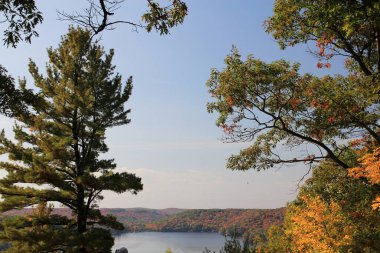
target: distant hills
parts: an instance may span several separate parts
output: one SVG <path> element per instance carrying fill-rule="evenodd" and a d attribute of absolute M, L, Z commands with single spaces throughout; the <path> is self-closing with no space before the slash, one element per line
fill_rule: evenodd
<path fill-rule="evenodd" d="M 163 209 L 131 208 L 105 208 L 100 210 L 105 214 L 111 214 L 117 217 L 119 221 L 125 225 L 126 231 L 132 232 L 145 231 L 178 232 L 213 232 L 228 233 L 235 232 L 239 234 L 246 232 L 257 232 L 265 229 L 274 224 L 279 224 L 283 222 L 284 208 L 272 209 L 179 209 L 175 208 Z M 29 209 L 8 211 L 2 216 L 24 215 L 32 211 Z M 55 213 L 69 216 L 70 212 L 68 209 L 58 208 Z"/>

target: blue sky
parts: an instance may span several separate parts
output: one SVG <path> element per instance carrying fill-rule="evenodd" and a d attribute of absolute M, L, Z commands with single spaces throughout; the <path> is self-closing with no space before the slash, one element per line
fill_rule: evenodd
<path fill-rule="evenodd" d="M 267 62 L 284 58 L 290 61 L 302 63 L 302 71 L 319 75 L 340 70 L 339 63 L 331 70 L 320 70 L 316 68 L 317 60 L 310 55 L 306 46 L 299 46 L 282 51 L 273 39 L 264 31 L 263 22 L 272 12 L 273 0 L 243 0 L 239 1 L 221 0 L 187 0 L 189 13 L 183 25 L 172 30 L 169 36 L 160 36 L 156 33 L 147 33 L 143 30 L 134 33 L 128 25 L 119 25 L 115 30 L 103 32 L 100 43 L 107 49 L 115 48 L 114 63 L 125 81 L 131 74 L 134 79 L 134 87 L 132 96 L 126 107 L 133 109 L 130 115 L 132 121 L 129 125 L 115 128 L 107 131 L 107 142 L 111 150 L 104 156 L 114 158 L 118 165 L 118 170 L 133 172 L 142 177 L 145 189 L 137 195 L 105 193 L 105 199 L 100 203 L 101 207 L 138 207 L 161 208 L 169 207 L 192 208 L 272 208 L 284 206 L 286 202 L 294 199 L 297 182 L 308 169 L 305 165 L 290 166 L 259 172 L 252 171 L 244 172 L 230 171 L 225 168 L 225 162 L 229 155 L 237 152 L 248 144 L 226 144 L 221 142 L 222 131 L 215 126 L 216 115 L 211 115 L 206 112 L 206 104 L 210 99 L 205 85 L 211 68 L 223 69 L 223 60 L 234 44 L 245 58 L 248 53 Z M 0 47 L 1 63 L 15 77 L 25 77 L 30 80 L 27 70 L 28 58 L 34 59 L 42 73 L 47 60 L 46 47 L 56 48 L 61 36 L 67 32 L 69 23 L 57 20 L 56 9 L 70 12 L 85 6 L 86 1 L 71 0 L 63 1 L 37 1 L 38 8 L 44 13 L 45 22 L 37 28 L 41 36 L 33 40 L 32 44 L 20 44 L 17 49 Z M 126 20 L 137 21 L 146 8 L 145 1 L 137 0 L 125 1 L 117 16 Z M 5 128 L 6 134 L 11 135 L 12 120 L 1 117 L 0 128 Z"/>

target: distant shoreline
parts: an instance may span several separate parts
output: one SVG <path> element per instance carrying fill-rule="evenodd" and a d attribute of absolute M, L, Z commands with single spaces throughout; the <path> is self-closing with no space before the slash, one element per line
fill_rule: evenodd
<path fill-rule="evenodd" d="M 228 234 L 235 233 L 239 235 L 246 233 L 254 233 L 266 230 L 272 225 L 281 224 L 283 220 L 285 208 L 269 209 L 186 209 L 174 208 L 160 209 L 138 208 L 100 208 L 102 213 L 116 216 L 119 222 L 123 223 L 126 228 L 120 232 L 214 232 L 224 234 Z M 13 210 L 2 214 L 2 217 L 7 216 L 11 216 L 26 215 L 31 213 L 33 209 L 23 209 L 21 210 Z M 52 213 L 64 216 L 71 216 L 71 210 L 64 208 L 56 208 Z"/>

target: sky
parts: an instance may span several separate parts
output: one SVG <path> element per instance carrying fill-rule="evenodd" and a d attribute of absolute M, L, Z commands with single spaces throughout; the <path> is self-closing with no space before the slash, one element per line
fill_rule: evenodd
<path fill-rule="evenodd" d="M 216 115 L 206 113 L 206 103 L 212 101 L 205 84 L 209 77 L 211 68 L 223 69 L 225 57 L 235 45 L 244 58 L 249 54 L 268 62 L 283 58 L 292 62 L 302 63 L 301 71 L 317 75 L 330 74 L 341 69 L 340 64 L 330 70 L 321 70 L 316 68 L 317 60 L 308 51 L 308 46 L 302 45 L 282 50 L 268 33 L 264 32 L 263 21 L 272 14 L 273 0 L 242 0 L 238 1 L 222 0 L 186 0 L 190 12 L 186 18 L 184 24 L 172 29 L 170 35 L 162 36 L 154 32 L 148 33 L 141 29 L 136 32 L 129 25 L 118 25 L 115 30 L 105 32 L 98 38 L 106 50 L 115 49 L 114 63 L 117 71 L 126 79 L 133 75 L 134 89 L 126 107 L 131 109 L 131 124 L 111 129 L 107 132 L 107 143 L 110 149 L 103 157 L 114 158 L 118 165 L 117 170 L 131 172 L 143 178 L 144 190 L 136 195 L 127 193 L 121 194 L 106 192 L 104 200 L 99 203 L 100 207 L 193 208 L 275 208 L 282 207 L 295 198 L 298 182 L 307 171 L 308 167 L 303 164 L 284 166 L 265 171 L 232 171 L 225 168 L 226 159 L 250 143 L 222 143 L 223 131 L 215 126 Z M 62 35 L 67 32 L 70 23 L 58 20 L 56 10 L 71 12 L 85 7 L 87 2 L 83 0 L 49 1 L 36 0 L 37 6 L 44 14 L 44 23 L 37 28 L 40 37 L 33 39 L 32 44 L 21 43 L 16 49 L 0 46 L 0 62 L 14 78 L 27 78 L 29 87 L 34 87 L 27 69 L 29 58 L 36 62 L 43 74 L 47 60 L 46 48 L 51 47 L 56 48 Z M 146 1 L 138 0 L 128 0 L 123 3 L 115 18 L 138 22 L 142 13 L 146 10 Z M 13 120 L 0 116 L 0 129 L 5 129 L 7 136 L 12 136 Z"/>

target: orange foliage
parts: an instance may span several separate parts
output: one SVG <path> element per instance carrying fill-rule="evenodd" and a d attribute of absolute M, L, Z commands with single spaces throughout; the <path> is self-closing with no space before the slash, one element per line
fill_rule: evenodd
<path fill-rule="evenodd" d="M 355 178 L 366 178 L 371 185 L 376 185 L 380 184 L 380 148 L 376 148 L 373 152 L 365 155 L 359 160 L 361 166 L 359 167 L 351 168 L 349 171 L 349 175 Z M 380 209 L 380 196 L 377 196 L 373 203 L 372 207 L 375 209 Z"/>
<path fill-rule="evenodd" d="M 323 35 L 316 43 L 316 47 L 319 49 L 318 54 L 319 56 L 324 58 L 328 60 L 332 58 L 334 54 L 330 53 L 326 53 L 331 45 L 335 39 L 336 38 L 327 35 Z M 327 62 L 328 63 L 323 64 L 322 62 L 318 62 L 317 65 L 318 68 L 324 68 L 322 67 L 329 68 L 331 67 L 331 64 Z"/>
<path fill-rule="evenodd" d="M 290 219 L 291 225 L 285 233 L 293 240 L 293 247 L 296 252 L 301 252 L 306 253 L 310 252 L 330 253 L 339 252 L 339 248 L 350 244 L 352 239 L 352 227 L 346 225 L 342 226 L 345 219 L 340 206 L 334 202 L 326 203 L 319 197 L 312 197 L 303 195 L 299 198 L 303 203 L 303 205 L 290 206 Z"/>
<path fill-rule="evenodd" d="M 319 100 L 318 98 L 312 98 L 314 99 L 310 102 L 310 106 L 316 108 L 323 109 L 321 110 L 326 110 L 330 108 L 331 107 L 331 103 L 328 101 L 324 101 L 324 102 Z"/>
<path fill-rule="evenodd" d="M 310 104 L 311 107 L 316 107 L 316 106 L 318 103 L 318 99 L 317 98 L 313 98 L 313 99 Z"/>
<path fill-rule="evenodd" d="M 233 104 L 233 100 L 231 96 L 227 96 L 229 97 L 226 97 L 226 102 L 229 107 L 232 107 L 234 103 Z"/>
<path fill-rule="evenodd" d="M 333 116 L 330 117 L 326 120 L 330 123 L 331 123 L 335 122 L 336 118 Z"/>
<path fill-rule="evenodd" d="M 324 103 L 320 103 L 319 107 L 324 110 L 329 109 L 331 105 L 330 102 L 322 102 Z"/>
<path fill-rule="evenodd" d="M 376 209 L 380 209 L 380 196 L 377 196 L 373 202 L 372 207 L 372 208 L 376 210 Z"/>
<path fill-rule="evenodd" d="M 359 146 L 365 143 L 367 141 L 363 138 L 359 138 L 361 139 L 356 139 L 350 142 L 350 145 L 353 147 Z"/>
<path fill-rule="evenodd" d="M 297 98 L 291 97 L 289 100 L 290 105 L 291 105 L 294 110 L 297 109 L 298 105 L 303 101 L 299 98 Z"/>
<path fill-rule="evenodd" d="M 311 89 L 309 87 L 306 91 L 306 94 L 308 97 L 312 97 L 314 93 L 315 92 Z"/>

